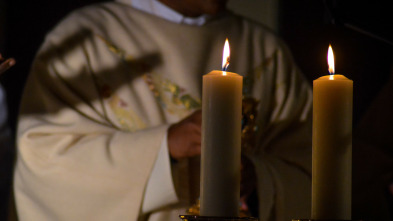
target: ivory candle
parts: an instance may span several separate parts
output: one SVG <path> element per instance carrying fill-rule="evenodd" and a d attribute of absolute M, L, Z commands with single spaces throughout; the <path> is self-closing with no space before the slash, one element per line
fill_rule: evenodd
<path fill-rule="evenodd" d="M 203 76 L 202 113 L 202 133 L 201 168 L 201 185 L 200 216 L 217 216 L 234 217 L 238 216 L 239 210 L 240 184 L 241 123 L 242 101 L 242 76 L 235 73 L 226 72 L 226 68 L 229 60 L 229 46 L 226 41 L 224 49 L 223 64 L 223 71 L 219 71 L 215 70 Z"/>
<path fill-rule="evenodd" d="M 334 75 L 334 67 L 333 52 L 330 45 L 328 55 L 330 76 L 323 76 L 313 81 L 313 133 L 312 162 L 312 219 L 323 220 L 351 220 L 351 190 L 352 168 L 352 123 L 353 89 L 353 82 L 342 75 Z"/>

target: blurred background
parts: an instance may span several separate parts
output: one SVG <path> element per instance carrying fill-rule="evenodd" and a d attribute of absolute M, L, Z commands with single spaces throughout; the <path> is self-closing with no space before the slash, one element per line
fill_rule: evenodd
<path fill-rule="evenodd" d="M 357 149 L 367 149 L 371 146 L 373 159 L 388 157 L 387 162 L 393 155 L 393 123 L 393 85 L 392 81 L 393 59 L 393 18 L 389 1 L 367 1 L 309 0 L 295 0 L 291 1 L 277 0 L 229 0 L 229 7 L 232 11 L 257 21 L 269 27 L 287 43 L 297 64 L 307 77 L 310 83 L 315 79 L 328 73 L 326 57 L 328 45 L 332 45 L 335 55 L 336 73 L 343 74 L 354 81 L 354 177 L 361 176 L 365 173 L 364 165 L 369 165 L 369 154 L 357 153 Z M 7 93 L 10 127 L 14 132 L 16 123 L 19 104 L 24 84 L 33 58 L 48 31 L 52 29 L 61 19 L 74 9 L 98 2 L 103 0 L 73 0 L 61 1 L 39 0 L 30 1 L 20 0 L 0 0 L 0 52 L 6 57 L 14 57 L 17 61 L 16 66 L 0 77 L 0 81 Z M 0 220 L 5 220 L 9 196 L 11 188 L 12 164 L 15 151 L 14 147 L 0 147 L 6 149 L 0 158 Z M 391 193 L 386 188 L 386 200 L 390 202 L 390 211 L 393 211 Z M 354 182 L 354 191 L 362 191 L 360 187 Z M 374 167 L 385 167 L 384 161 Z M 357 204 L 354 209 L 357 216 Z M 371 180 L 362 180 L 366 183 Z"/>

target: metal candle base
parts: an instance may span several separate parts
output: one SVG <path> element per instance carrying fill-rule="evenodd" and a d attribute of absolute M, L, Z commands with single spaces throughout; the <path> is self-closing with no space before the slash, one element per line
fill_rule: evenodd
<path fill-rule="evenodd" d="M 258 221 L 258 218 L 252 217 L 220 217 L 206 216 L 188 215 L 182 215 L 178 216 L 184 221 Z"/>

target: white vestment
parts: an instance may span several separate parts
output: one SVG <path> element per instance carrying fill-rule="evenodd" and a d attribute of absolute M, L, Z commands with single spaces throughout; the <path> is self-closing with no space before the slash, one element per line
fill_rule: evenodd
<path fill-rule="evenodd" d="M 191 178 L 197 174 L 187 174 L 187 162 L 178 162 L 171 165 L 172 178 L 167 174 L 155 174 L 173 182 L 177 195 L 163 196 L 161 192 L 157 198 L 165 200 L 155 205 L 144 205 L 144 200 L 154 198 L 155 192 L 144 195 L 146 188 L 163 141 L 168 127 L 200 108 L 202 75 L 214 69 L 220 69 L 224 39 L 229 38 L 231 46 L 231 57 L 229 71 L 244 75 L 244 95 L 258 99 L 257 117 L 256 148 L 247 154 L 254 164 L 257 172 L 260 220 L 287 220 L 309 216 L 311 195 L 311 136 L 310 123 L 311 91 L 310 87 L 293 62 L 286 48 L 276 36 L 260 25 L 246 20 L 229 12 L 209 21 L 201 27 L 174 23 L 135 9 L 122 2 L 111 2 L 83 8 L 72 13 L 48 34 L 35 59 L 23 96 L 17 134 L 18 153 L 14 179 L 15 198 L 19 220 L 178 220 L 176 208 L 181 208 L 194 197 L 191 186 L 195 186 Z"/>

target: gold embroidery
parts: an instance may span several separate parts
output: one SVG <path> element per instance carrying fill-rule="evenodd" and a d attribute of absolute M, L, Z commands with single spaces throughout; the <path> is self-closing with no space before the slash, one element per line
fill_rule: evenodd
<path fill-rule="evenodd" d="M 181 118 L 185 117 L 189 114 L 191 110 L 199 109 L 201 106 L 201 101 L 192 97 L 191 95 L 185 93 L 185 90 L 167 79 L 162 79 L 161 76 L 150 74 L 146 74 L 144 77 L 145 82 L 146 82 L 160 104 L 167 112 L 171 114 L 176 115 Z"/>
<path fill-rule="evenodd" d="M 186 117 L 190 112 L 192 110 L 199 109 L 201 106 L 201 100 L 194 98 L 189 94 L 186 93 L 184 89 L 167 79 L 162 78 L 159 74 L 153 73 L 148 73 L 144 75 L 144 79 L 149 88 L 152 92 L 156 99 L 164 110 L 168 112 L 169 114 L 176 115 L 180 118 Z M 119 121 L 124 127 L 127 122 L 134 122 L 132 123 L 142 122 L 138 117 L 137 121 L 137 115 L 130 110 L 131 109 L 121 111 L 118 106 L 112 104 L 111 107 L 114 111 L 116 115 L 120 119 Z M 126 51 L 118 47 L 102 37 L 102 36 L 97 35 L 106 45 L 110 51 L 116 55 L 121 59 L 127 63 L 129 63 L 133 60 L 132 56 L 126 54 Z M 145 70 L 145 72 L 150 69 L 146 63 L 141 63 L 141 70 Z M 125 116 L 127 118 L 131 117 L 133 120 L 124 120 Z M 127 111 L 130 111 L 130 114 L 126 114 Z M 132 68 L 138 68 L 137 66 Z M 126 126 L 130 128 L 130 125 Z"/>
<path fill-rule="evenodd" d="M 109 100 L 109 104 L 122 128 L 124 130 L 133 132 L 134 131 L 146 128 L 146 125 L 137 115 L 120 97 L 115 94 L 114 93 Z"/>

